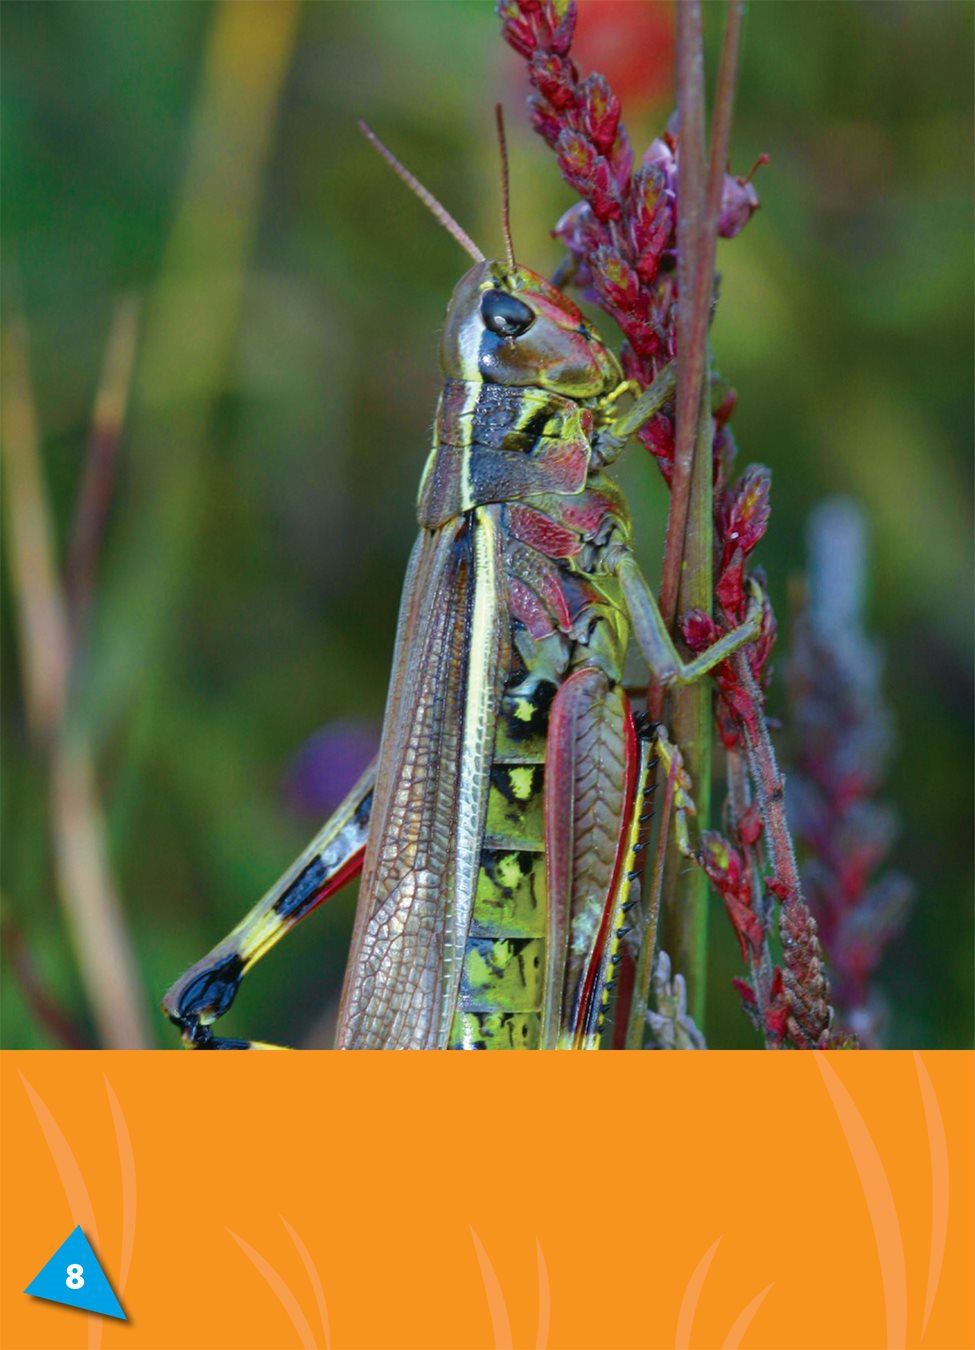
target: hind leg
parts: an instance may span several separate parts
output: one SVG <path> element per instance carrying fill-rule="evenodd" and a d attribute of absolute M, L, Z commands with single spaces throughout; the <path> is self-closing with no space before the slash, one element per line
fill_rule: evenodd
<path fill-rule="evenodd" d="M 245 974 L 259 959 L 299 923 L 361 871 L 370 819 L 376 774 L 375 760 L 340 806 L 301 855 L 229 935 L 181 976 L 165 995 L 162 1006 L 165 1013 L 180 1030 L 185 1046 L 194 1049 L 279 1049 L 264 1043 L 215 1036 L 211 1026 L 230 1008 Z"/>

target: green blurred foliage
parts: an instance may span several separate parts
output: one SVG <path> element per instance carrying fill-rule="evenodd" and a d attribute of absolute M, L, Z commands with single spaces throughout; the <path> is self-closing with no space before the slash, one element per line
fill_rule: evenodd
<path fill-rule="evenodd" d="M 2 53 L 4 310 L 18 306 L 28 321 L 46 474 L 62 550 L 69 535 L 98 374 L 114 305 L 128 292 L 144 299 L 144 334 L 75 705 L 95 739 L 112 858 L 150 1003 L 240 916 L 316 828 L 287 805 L 281 782 L 290 758 L 319 725 L 345 716 L 380 721 L 402 574 L 414 530 L 413 501 L 438 388 L 437 329 L 464 257 L 359 137 L 355 120 L 363 116 L 490 252 L 500 246 L 492 102 L 503 95 L 508 111 L 518 255 L 550 272 L 559 256 L 546 231 L 573 198 L 523 116 L 522 70 L 500 42 L 491 3 L 327 3 L 302 10 L 247 235 L 234 253 L 238 149 L 225 121 L 201 127 L 201 88 L 220 11 L 207 5 L 6 2 Z M 902 737 L 888 788 L 903 821 L 894 859 L 919 887 L 912 920 L 881 971 L 892 1010 L 891 1045 L 963 1046 L 972 1043 L 971 650 L 972 8 L 962 3 L 756 5 L 749 14 L 733 149 L 739 172 L 764 150 L 773 162 L 758 178 L 764 207 L 739 240 L 721 246 L 722 297 L 713 337 L 721 367 L 740 391 L 735 426 L 743 457 L 774 469 L 773 526 L 761 550 L 787 644 L 789 579 L 803 568 L 803 523 L 813 503 L 838 489 L 855 494 L 870 519 L 874 544 L 871 624 L 888 649 L 888 689 Z M 25 726 L 14 602 L 6 572 L 3 593 L 3 899 L 42 976 L 86 1035 L 92 1031 L 57 899 L 48 827 L 46 773 Z M 319 913 L 250 977 L 227 1030 L 296 1044 L 311 1035 L 339 988 L 355 889 Z M 724 916 L 714 912 L 708 1029 L 712 1046 L 754 1045 L 729 982 L 739 958 Z M 648 572 L 659 564 L 666 501 L 654 468 L 633 449 L 623 467 Z M 52 1045 L 8 973 L 3 986 L 3 1038 L 8 1046 Z M 659 97 L 623 110 L 638 148 L 663 126 L 670 107 Z M 246 6 L 254 43 L 238 73 L 243 111 L 268 14 L 257 4 Z M 623 42 L 626 79 L 660 87 L 653 52 Z M 202 246 L 170 283 L 179 220 Z M 205 336 L 222 313 L 234 317 L 222 358 L 209 357 Z M 201 138 L 214 174 L 186 177 L 192 146 Z M 627 5 L 586 22 L 625 24 Z M 225 299 L 239 285 L 239 315 Z M 779 685 L 772 711 L 786 717 Z M 174 1043 L 158 1017 L 159 1044 Z"/>

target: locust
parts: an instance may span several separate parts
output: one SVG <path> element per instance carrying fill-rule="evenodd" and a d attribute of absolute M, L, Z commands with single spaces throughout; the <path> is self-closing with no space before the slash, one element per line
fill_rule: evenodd
<path fill-rule="evenodd" d="M 419 532 L 405 575 L 379 756 L 305 850 L 230 934 L 172 985 L 162 1007 L 193 1049 L 277 1049 L 262 1042 L 218 1036 L 213 1029 L 257 960 L 327 899 L 361 873 L 357 910 L 339 1009 L 336 1049 L 600 1049 L 621 943 L 640 941 L 637 853 L 645 844 L 645 799 L 657 759 L 676 771 L 680 762 L 664 731 L 643 724 L 623 684 L 624 659 L 632 637 L 654 680 L 665 686 L 696 681 L 759 633 L 761 602 L 755 594 L 746 621 L 690 661 L 681 658 L 635 556 L 630 513 L 623 493 L 607 471 L 635 429 L 673 397 L 673 370 L 667 367 L 622 415 L 618 401 L 634 391 L 616 358 L 573 301 L 554 284 L 515 260 L 508 217 L 507 163 L 502 141 L 505 257 L 489 260 L 443 207 L 365 127 L 366 135 L 474 260 L 449 299 L 439 348 L 443 385 L 416 508 Z M 685 849 L 688 794 L 683 783 L 678 808 Z"/>

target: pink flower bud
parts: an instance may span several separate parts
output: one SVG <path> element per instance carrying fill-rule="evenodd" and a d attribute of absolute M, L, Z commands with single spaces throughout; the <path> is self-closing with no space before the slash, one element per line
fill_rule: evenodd
<path fill-rule="evenodd" d="M 723 183 L 718 223 L 718 233 L 720 237 L 728 239 L 735 237 L 743 229 L 760 205 L 760 201 L 752 183 L 726 174 Z"/>
<path fill-rule="evenodd" d="M 621 209 L 617 194 L 616 184 L 608 161 L 600 156 L 595 162 L 592 184 L 588 195 L 594 215 L 601 221 L 618 220 L 621 215 Z"/>
<path fill-rule="evenodd" d="M 547 52 L 536 52 L 531 61 L 531 78 L 541 94 L 550 104 L 557 114 L 576 105 L 576 95 L 574 89 L 574 70 L 571 62 Z"/>
<path fill-rule="evenodd" d="M 633 177 L 629 198 L 630 233 L 634 252 L 637 258 L 637 272 L 642 282 L 649 286 L 655 279 L 665 252 L 673 248 L 675 241 L 673 237 L 674 219 L 662 176 L 658 170 L 643 168 Z"/>
<path fill-rule="evenodd" d="M 682 636 L 689 649 L 695 653 L 705 651 L 720 635 L 720 631 L 711 616 L 699 609 L 693 609 L 682 617 L 680 625 Z"/>
<path fill-rule="evenodd" d="M 676 196 L 677 170 L 676 156 L 670 142 L 662 138 L 656 138 L 651 143 L 642 160 L 642 168 L 656 170 L 662 178 L 664 189 L 673 200 Z"/>
<path fill-rule="evenodd" d="M 755 548 L 767 529 L 770 511 L 771 472 L 763 466 L 753 464 L 732 487 L 726 490 L 720 505 L 717 524 L 723 545 L 723 566 L 726 566 L 736 548 L 740 548 L 745 558 Z"/>
<path fill-rule="evenodd" d="M 581 86 L 581 107 L 583 122 L 593 144 L 602 155 L 609 156 L 615 142 L 620 119 L 620 103 L 603 75 L 594 74 L 588 77 Z"/>
<path fill-rule="evenodd" d="M 538 95 L 530 95 L 529 100 L 529 107 L 532 124 L 535 129 L 551 147 L 555 147 L 562 130 L 562 124 L 552 111 L 548 103 Z"/>
<path fill-rule="evenodd" d="M 530 58 L 536 49 L 537 42 L 533 25 L 524 16 L 537 12 L 539 5 L 527 0 L 523 3 L 518 0 L 499 0 L 498 13 L 502 21 L 502 32 L 504 38 L 514 50 L 526 58 Z"/>
<path fill-rule="evenodd" d="M 653 418 L 638 431 L 638 438 L 656 459 L 666 481 L 670 483 L 672 478 L 675 447 L 675 432 L 673 420 L 662 412 Z"/>
<path fill-rule="evenodd" d="M 753 803 L 740 816 L 737 827 L 740 841 L 745 845 L 754 845 L 760 839 L 763 829 L 763 824 L 760 812 L 757 805 Z"/>
<path fill-rule="evenodd" d="M 596 152 L 581 132 L 569 130 L 562 130 L 556 145 L 559 168 L 566 181 L 582 195 L 588 198 L 596 161 Z"/>
<path fill-rule="evenodd" d="M 754 990 L 748 981 L 738 977 L 732 977 L 732 984 L 741 998 L 746 1010 L 754 1009 L 757 1005 L 757 1000 Z"/>

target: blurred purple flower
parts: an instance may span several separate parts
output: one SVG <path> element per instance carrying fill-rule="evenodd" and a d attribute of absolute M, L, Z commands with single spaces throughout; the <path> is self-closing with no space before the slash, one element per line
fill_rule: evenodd
<path fill-rule="evenodd" d="M 902 874 L 889 870 L 878 875 L 892 845 L 897 823 L 893 812 L 878 801 L 893 745 L 892 723 L 882 695 L 882 656 L 864 627 L 867 552 L 866 524 L 854 502 L 841 498 L 824 502 L 811 517 L 808 543 L 809 563 L 806 602 L 795 621 L 793 651 L 788 671 L 796 772 L 789 782 L 789 812 L 806 855 L 802 875 L 833 971 L 837 1005 L 846 1022 L 870 1048 L 881 1043 L 886 1009 L 873 978 L 886 950 L 906 924 L 914 887 Z"/>
<path fill-rule="evenodd" d="M 337 720 L 327 724 L 306 740 L 293 757 L 284 775 L 283 791 L 289 806 L 298 816 L 319 819 L 331 813 L 340 803 L 377 753 L 379 745 L 379 728 L 373 724 L 350 720 Z"/>

